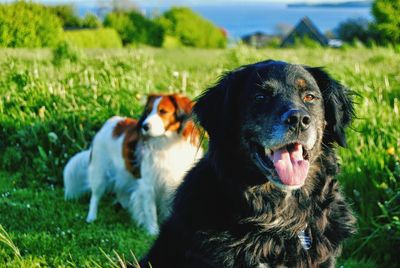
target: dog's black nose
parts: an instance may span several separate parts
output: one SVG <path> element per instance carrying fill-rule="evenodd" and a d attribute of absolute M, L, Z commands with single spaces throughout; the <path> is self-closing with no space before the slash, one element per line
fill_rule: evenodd
<path fill-rule="evenodd" d="M 306 130 L 310 126 L 311 120 L 310 116 L 305 111 L 299 110 L 290 110 L 283 115 L 283 119 L 285 123 L 286 124 L 287 124 L 291 130 L 298 130 L 298 129 L 302 131 Z"/>
<path fill-rule="evenodd" d="M 150 129 L 150 127 L 149 123 L 146 123 L 142 125 L 142 129 L 146 132 Z"/>

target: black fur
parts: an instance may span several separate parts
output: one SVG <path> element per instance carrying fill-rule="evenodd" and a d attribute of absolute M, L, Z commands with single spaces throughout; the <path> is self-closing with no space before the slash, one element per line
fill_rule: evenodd
<path fill-rule="evenodd" d="M 353 233 L 355 220 L 340 192 L 340 188 L 335 177 L 339 170 L 333 143 L 345 146 L 345 128 L 350 122 L 353 115 L 353 105 L 347 89 L 327 75 L 323 70 L 273 61 L 266 61 L 245 66 L 224 75 L 217 84 L 200 96 L 194 108 L 194 112 L 199 122 L 210 135 L 209 152 L 189 173 L 177 192 L 171 216 L 163 225 L 159 236 L 147 255 L 141 262 L 141 267 L 147 267 L 150 262 L 153 268 L 164 267 L 333 267 L 342 241 Z M 270 175 L 256 165 L 252 156 L 252 143 L 273 144 L 277 138 L 273 135 L 277 126 L 283 127 L 282 114 L 289 109 L 298 109 L 311 116 L 312 123 L 309 131 L 286 131 L 279 142 L 306 141 L 317 132 L 316 144 L 310 149 L 310 169 L 305 184 L 300 189 L 290 190 L 278 188 Z M 298 235 L 301 230 L 308 233 L 313 245 L 307 251 L 301 244 Z M 303 91 L 315 94 L 316 100 L 305 103 Z M 296 82 L 298 78 L 303 78 L 306 89 L 298 89 Z"/>
<path fill-rule="evenodd" d="M 325 115 L 326 120 L 330 123 L 327 127 L 325 136 L 324 137 L 324 141 L 326 144 L 336 142 L 341 146 L 345 147 L 347 145 L 344 131 L 345 127 L 349 125 L 354 114 L 354 110 L 350 97 L 349 99 L 350 92 L 338 82 L 334 80 L 325 72 L 320 68 L 314 68 L 306 67 L 306 70 L 311 73 L 317 82 L 324 96 L 324 104 L 327 112 Z"/>

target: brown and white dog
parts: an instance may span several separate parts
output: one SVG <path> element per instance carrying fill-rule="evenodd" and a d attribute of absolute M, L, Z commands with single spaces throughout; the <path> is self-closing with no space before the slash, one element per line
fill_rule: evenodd
<path fill-rule="evenodd" d="M 65 199 L 77 198 L 86 192 L 91 191 L 90 206 L 86 222 L 93 222 L 97 217 L 97 212 L 100 199 L 107 190 L 116 194 L 117 201 L 125 208 L 129 210 L 133 218 L 151 234 L 156 235 L 159 230 L 159 222 L 164 220 L 170 214 L 170 203 L 173 195 L 186 173 L 202 155 L 202 150 L 199 145 L 199 132 L 190 117 L 193 104 L 187 97 L 175 94 L 169 95 L 150 95 L 141 118 L 137 120 L 115 116 L 109 119 L 95 136 L 90 149 L 79 153 L 70 159 L 64 170 Z"/>

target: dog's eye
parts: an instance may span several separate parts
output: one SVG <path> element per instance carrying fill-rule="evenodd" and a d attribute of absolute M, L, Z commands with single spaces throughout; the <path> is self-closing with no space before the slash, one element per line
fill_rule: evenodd
<path fill-rule="evenodd" d="M 160 109 L 159 112 L 161 114 L 165 114 L 168 112 L 164 109 Z"/>
<path fill-rule="evenodd" d="M 304 96 L 303 100 L 306 102 L 311 102 L 317 98 L 315 96 L 311 94 L 308 94 Z"/>
<path fill-rule="evenodd" d="M 255 97 L 254 97 L 256 102 L 262 102 L 266 100 L 267 98 L 268 97 L 264 94 L 260 94 L 262 93 L 255 95 Z"/>

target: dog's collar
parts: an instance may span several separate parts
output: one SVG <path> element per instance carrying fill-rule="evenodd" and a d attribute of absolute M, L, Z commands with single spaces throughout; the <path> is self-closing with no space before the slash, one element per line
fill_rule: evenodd
<path fill-rule="evenodd" d="M 297 234 L 303 248 L 303 249 L 308 250 L 310 249 L 312 245 L 312 241 L 310 236 L 307 230 L 307 229 L 301 231 Z"/>

